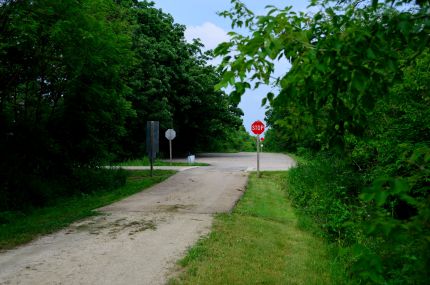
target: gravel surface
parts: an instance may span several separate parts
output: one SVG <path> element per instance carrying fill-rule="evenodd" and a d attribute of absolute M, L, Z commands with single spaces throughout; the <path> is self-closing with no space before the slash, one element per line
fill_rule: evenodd
<path fill-rule="evenodd" d="M 230 212 L 245 190 L 248 172 L 256 169 L 256 153 L 239 153 L 237 154 L 201 154 L 197 156 L 197 162 L 210 163 L 212 166 L 184 169 L 160 184 L 115 203 L 99 209 L 104 214 L 77 222 L 65 229 L 53 234 L 42 237 L 28 244 L 12 250 L 0 253 L 0 284 L 149 284 L 153 285 L 164 284 L 176 271 L 175 262 L 185 255 L 187 249 L 203 236 L 209 233 L 214 213 Z M 261 158 L 261 170 L 285 170 L 295 165 L 293 159 L 281 154 L 262 153 Z"/>

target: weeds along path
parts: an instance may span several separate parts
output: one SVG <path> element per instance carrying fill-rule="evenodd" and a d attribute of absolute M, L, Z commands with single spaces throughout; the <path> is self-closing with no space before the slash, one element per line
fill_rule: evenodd
<path fill-rule="evenodd" d="M 286 172 L 264 172 L 259 179 L 255 172 L 250 175 L 246 192 L 231 214 L 222 214 L 217 216 L 214 221 L 211 233 L 197 243 L 179 263 L 182 267 L 181 273 L 170 280 L 169 284 L 173 285 L 200 284 L 210 285 L 217 284 L 233 284 L 237 285 L 260 284 L 282 284 L 315 285 L 349 284 L 348 279 L 342 270 L 342 265 L 330 253 L 330 248 L 324 241 L 312 234 L 306 226 L 312 225 L 291 207 L 285 191 L 284 184 L 288 176 Z"/>
<path fill-rule="evenodd" d="M 80 221 L 61 231 L 41 238 L 27 245 L 0 254 L 0 284 L 164 284 L 175 270 L 175 262 L 183 256 L 187 249 L 210 230 L 214 213 L 230 212 L 245 190 L 248 175 L 247 171 L 255 169 L 255 154 L 249 153 L 238 154 L 208 154 L 198 157 L 198 162 L 210 162 L 211 166 L 191 169 L 180 172 L 167 180 L 144 191 L 100 209 L 101 215 Z M 294 165 L 294 161 L 285 155 L 264 153 L 261 159 L 261 168 L 268 170 L 284 170 Z"/>

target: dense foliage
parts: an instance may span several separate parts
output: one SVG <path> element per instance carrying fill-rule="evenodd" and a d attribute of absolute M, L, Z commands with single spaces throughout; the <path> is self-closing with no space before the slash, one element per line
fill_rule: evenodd
<path fill-rule="evenodd" d="M 224 56 L 223 67 L 224 77 L 218 88 L 231 84 L 236 89 L 231 95 L 238 101 L 247 88 L 257 87 L 261 84 L 272 84 L 280 90 L 277 96 L 269 92 L 262 104 L 268 104 L 267 121 L 271 128 L 266 136 L 266 146 L 283 151 L 309 150 L 313 155 L 309 162 L 289 173 L 289 192 L 295 204 L 317 220 L 329 238 L 350 249 L 350 270 L 359 282 L 383 284 L 427 284 L 430 280 L 427 270 L 430 266 L 430 198 L 429 194 L 430 184 L 430 69 L 430 1 L 398 1 L 313 1 L 314 13 L 294 13 L 289 6 L 280 10 L 270 6 L 267 15 L 257 16 L 239 1 L 232 1 L 234 8 L 221 14 L 232 19 L 232 27 L 246 27 L 251 32 L 243 35 L 233 32 L 231 41 L 220 45 L 215 52 Z M 285 58 L 293 65 L 286 74 L 274 78 L 273 73 L 280 58 Z"/>
<path fill-rule="evenodd" d="M 0 6 L 0 210 L 22 208 L 46 203 L 55 191 L 75 193 L 81 189 L 56 190 L 65 181 L 78 178 L 90 167 L 97 167 L 115 160 L 132 157 L 143 157 L 145 148 L 145 125 L 148 120 L 161 121 L 160 141 L 166 143 L 163 134 L 166 129 L 172 127 L 177 131 L 175 150 L 185 152 L 222 145 L 228 129 L 241 133 L 241 112 L 222 91 L 214 91 L 213 86 L 221 80 L 214 68 L 206 63 L 207 57 L 201 50 L 200 42 L 186 43 L 184 36 L 184 26 L 175 24 L 172 17 L 155 8 L 149 2 L 100 0 L 65 1 L 45 0 L 30 1 L 2 0 Z M 162 145 L 160 149 L 165 152 L 166 146 Z"/>
<path fill-rule="evenodd" d="M 62 176 L 71 176 L 75 168 L 98 163 L 111 153 L 116 141 L 125 131 L 124 125 L 126 117 L 132 115 L 130 104 L 124 99 L 128 89 L 121 77 L 125 65 L 131 61 L 130 43 L 127 34 L 122 31 L 124 24 L 114 4 L 108 1 L 82 1 L 80 5 L 77 1 L 7 1 L 1 4 L 0 45 L 0 152 L 1 160 L 0 168 L 1 178 L 0 182 L 1 208 L 18 207 L 24 204 L 42 204 L 46 197 L 50 197 L 46 188 L 48 177 L 57 179 Z"/>
<path fill-rule="evenodd" d="M 129 71 L 127 80 L 132 90 L 127 96 L 137 114 L 136 118 L 129 120 L 127 126 L 128 133 L 123 140 L 127 156 L 140 156 L 144 155 L 145 125 L 147 120 L 159 120 L 163 130 L 174 127 L 179 136 L 175 139 L 175 149 L 180 152 L 192 152 L 202 149 L 209 150 L 214 143 L 224 143 L 219 138 L 226 137 L 228 133 L 238 129 L 242 124 L 240 117 L 243 113 L 237 106 L 232 105 L 224 92 L 214 90 L 213 86 L 219 82 L 220 78 L 212 66 L 207 66 L 208 55 L 201 53 L 201 42 L 187 43 L 184 37 L 185 26 L 174 23 L 174 19 L 146 2 L 135 2 L 130 5 L 131 16 L 136 25 L 132 37 L 132 49 L 135 54 L 135 61 Z"/>

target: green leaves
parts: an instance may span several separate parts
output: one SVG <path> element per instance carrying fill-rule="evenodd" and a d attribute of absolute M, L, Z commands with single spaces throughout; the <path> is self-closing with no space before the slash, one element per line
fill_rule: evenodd
<path fill-rule="evenodd" d="M 407 194 L 410 192 L 410 188 L 406 180 L 401 179 L 383 178 L 377 178 L 373 183 L 371 187 L 366 189 L 360 196 L 360 198 L 367 202 L 374 201 L 378 207 L 385 205 L 389 196 L 398 197 L 403 200 L 413 205 L 416 204 L 415 200 Z"/>
<path fill-rule="evenodd" d="M 233 85 L 234 83 L 235 77 L 235 73 L 232 71 L 227 71 L 223 73 L 222 81 L 216 85 L 215 86 L 215 90 L 217 90 L 217 91 L 228 86 L 229 85 Z"/>
<path fill-rule="evenodd" d="M 214 54 L 217 55 L 227 55 L 230 51 L 230 49 L 233 45 L 233 43 L 225 42 L 224 42 L 220 44 L 214 49 Z M 233 35 L 230 36 L 234 36 L 234 33 Z"/>
<path fill-rule="evenodd" d="M 268 93 L 267 93 L 266 97 L 262 99 L 262 103 L 261 106 L 264 107 L 267 103 L 268 101 L 271 104 L 273 104 L 273 99 L 274 101 L 275 94 L 271 92 L 270 92 Z"/>
<path fill-rule="evenodd" d="M 312 5 L 319 5 L 316 14 L 297 13 L 269 6 L 265 16 L 252 15 L 233 9 L 230 16 L 248 22 L 249 33 L 244 35 L 234 34 L 227 52 L 235 51 L 223 64 L 224 75 L 223 86 L 231 85 L 235 90 L 232 95 L 236 101 L 247 87 L 236 83 L 248 82 L 257 89 L 263 82 L 279 90 L 279 94 L 268 94 L 261 104 L 267 107 L 267 121 L 270 126 L 270 136 L 276 138 L 270 148 L 293 151 L 304 147 L 317 151 L 324 150 L 342 158 L 343 162 L 354 169 L 350 177 L 361 177 L 365 181 L 347 193 L 348 202 L 342 204 L 337 197 L 329 201 L 332 208 L 357 209 L 357 213 L 350 211 L 353 226 L 339 226 L 343 211 L 329 216 L 319 217 L 328 208 L 320 205 L 326 202 L 315 187 L 305 193 L 300 189 L 297 201 L 307 211 L 324 221 L 325 231 L 335 227 L 339 236 L 347 232 L 373 247 L 356 264 L 362 283 L 412 283 L 425 277 L 421 264 L 427 264 L 428 258 L 420 254 L 421 250 L 430 248 L 424 237 L 429 233 L 424 221 L 429 221 L 428 200 L 430 122 L 429 69 L 429 2 L 404 0 L 392 1 L 324 1 L 312 1 Z M 279 65 L 273 63 L 284 55 L 292 65 L 288 71 L 277 72 Z M 327 184 L 323 190 L 340 194 L 346 183 L 342 182 L 337 188 Z M 334 179 L 343 177 L 341 171 L 333 175 Z M 316 169 L 312 176 L 315 180 L 320 174 Z M 374 260 L 373 269 L 369 269 L 370 260 Z"/>
<path fill-rule="evenodd" d="M 240 109 L 236 108 L 236 101 L 227 98 L 222 88 L 235 84 L 235 73 L 226 68 L 223 81 L 215 69 L 207 64 L 207 60 L 213 56 L 211 52 L 203 53 L 201 44 L 198 40 L 188 44 L 184 36 L 184 26 L 176 24 L 170 15 L 164 13 L 148 2 L 141 2 L 129 6 L 133 16 L 131 21 L 135 22 L 133 34 L 133 50 L 135 54 L 135 61 L 127 79 L 133 91 L 128 97 L 137 113 L 137 118 L 128 121 L 128 135 L 123 144 L 127 156 L 144 156 L 144 139 L 142 132 L 146 120 L 159 120 L 163 129 L 174 127 L 178 134 L 175 144 L 178 152 L 188 153 L 200 148 L 208 150 L 211 146 L 221 142 L 228 137 L 223 135 L 229 129 L 236 129 L 241 125 Z M 223 62 L 227 65 L 231 60 L 230 50 L 233 44 L 223 43 L 213 53 L 218 53 L 224 57 Z M 247 84 L 236 84 L 240 92 L 244 92 Z M 234 33 L 230 33 L 231 37 L 235 37 Z"/>

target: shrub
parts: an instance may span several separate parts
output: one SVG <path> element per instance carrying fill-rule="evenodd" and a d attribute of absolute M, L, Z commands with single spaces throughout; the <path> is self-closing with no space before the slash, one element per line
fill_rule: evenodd
<path fill-rule="evenodd" d="M 360 173 L 345 159 L 325 153 L 320 153 L 312 157 L 308 156 L 307 161 L 290 170 L 286 182 L 286 191 L 295 206 L 318 224 L 321 232 L 326 238 L 340 246 L 340 257 L 344 258 L 353 279 L 360 284 L 428 284 L 430 280 L 428 269 L 430 265 L 430 242 L 428 238 L 430 234 L 430 201 L 428 194 L 428 179 L 429 175 L 428 164 L 430 157 L 428 148 L 420 147 L 412 151 L 406 152 L 403 157 L 395 161 L 398 169 L 402 170 L 402 177 L 382 177 L 376 178 L 379 168 Z M 368 185 L 369 177 L 374 180 Z M 387 168 L 394 168 L 388 164 Z"/>

